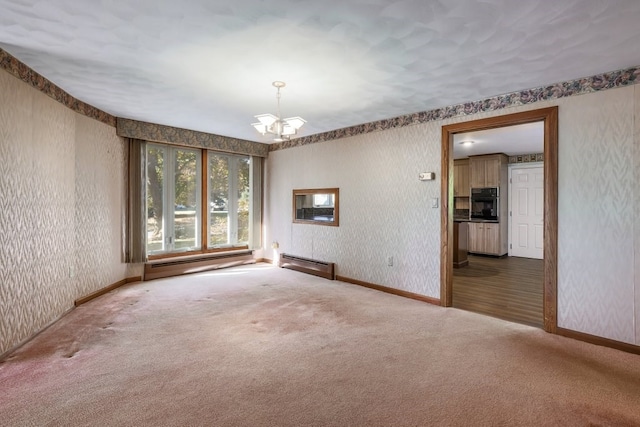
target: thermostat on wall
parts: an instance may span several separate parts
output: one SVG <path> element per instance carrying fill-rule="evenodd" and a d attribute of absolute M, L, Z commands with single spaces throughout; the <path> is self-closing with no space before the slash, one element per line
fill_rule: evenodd
<path fill-rule="evenodd" d="M 430 180 L 434 180 L 435 178 L 435 173 L 433 172 L 425 172 L 419 174 L 419 180 L 424 181 Z"/>

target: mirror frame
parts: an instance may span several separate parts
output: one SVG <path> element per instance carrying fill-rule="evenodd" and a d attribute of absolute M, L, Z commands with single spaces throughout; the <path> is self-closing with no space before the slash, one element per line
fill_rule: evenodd
<path fill-rule="evenodd" d="M 329 226 L 339 226 L 339 188 L 322 188 L 320 189 L 294 189 L 292 197 L 292 213 L 293 223 L 310 224 Z M 323 221 L 299 219 L 296 218 L 296 197 L 302 195 L 314 195 L 317 194 L 333 194 L 334 198 L 334 217 L 333 221 Z"/>

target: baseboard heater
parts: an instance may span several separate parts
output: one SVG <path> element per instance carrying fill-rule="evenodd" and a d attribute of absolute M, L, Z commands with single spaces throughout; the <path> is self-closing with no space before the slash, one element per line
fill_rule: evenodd
<path fill-rule="evenodd" d="M 283 268 L 287 268 L 306 273 L 322 277 L 331 280 L 335 280 L 335 268 L 334 263 L 330 263 L 286 254 L 281 254 L 279 262 L 279 266 Z"/>
<path fill-rule="evenodd" d="M 240 265 L 256 263 L 251 250 L 244 250 L 240 251 L 228 252 L 216 254 L 197 255 L 186 257 L 159 260 L 147 262 L 145 265 L 143 280 L 148 280 L 210 270 Z"/>

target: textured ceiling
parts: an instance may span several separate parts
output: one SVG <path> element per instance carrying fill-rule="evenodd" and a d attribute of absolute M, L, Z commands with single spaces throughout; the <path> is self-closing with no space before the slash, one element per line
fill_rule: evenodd
<path fill-rule="evenodd" d="M 308 121 L 300 134 L 308 135 L 605 72 L 640 65 L 639 23 L 640 0 L 398 0 L 300 0 L 227 1 L 195 0 L 169 1 L 45 0 L 0 0 L 0 46 L 72 95 L 115 116 L 123 117 L 269 143 L 250 126 L 256 113 L 276 113 L 274 80 L 284 80 L 287 84 L 282 93 L 282 116 L 300 115 Z"/>
<path fill-rule="evenodd" d="M 453 151 L 455 159 L 465 158 L 470 156 L 477 155 L 497 153 L 504 153 L 509 155 L 542 153 L 544 149 L 544 122 L 539 122 L 503 127 L 480 131 L 461 133 L 453 135 Z M 471 145 L 461 143 L 466 141 L 474 141 Z"/>

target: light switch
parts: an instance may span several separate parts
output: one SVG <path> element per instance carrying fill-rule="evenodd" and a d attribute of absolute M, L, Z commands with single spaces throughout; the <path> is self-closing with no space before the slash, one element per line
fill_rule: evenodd
<path fill-rule="evenodd" d="M 439 206 L 439 199 L 437 198 L 432 198 L 431 201 L 431 207 L 434 208 L 438 208 Z"/>

